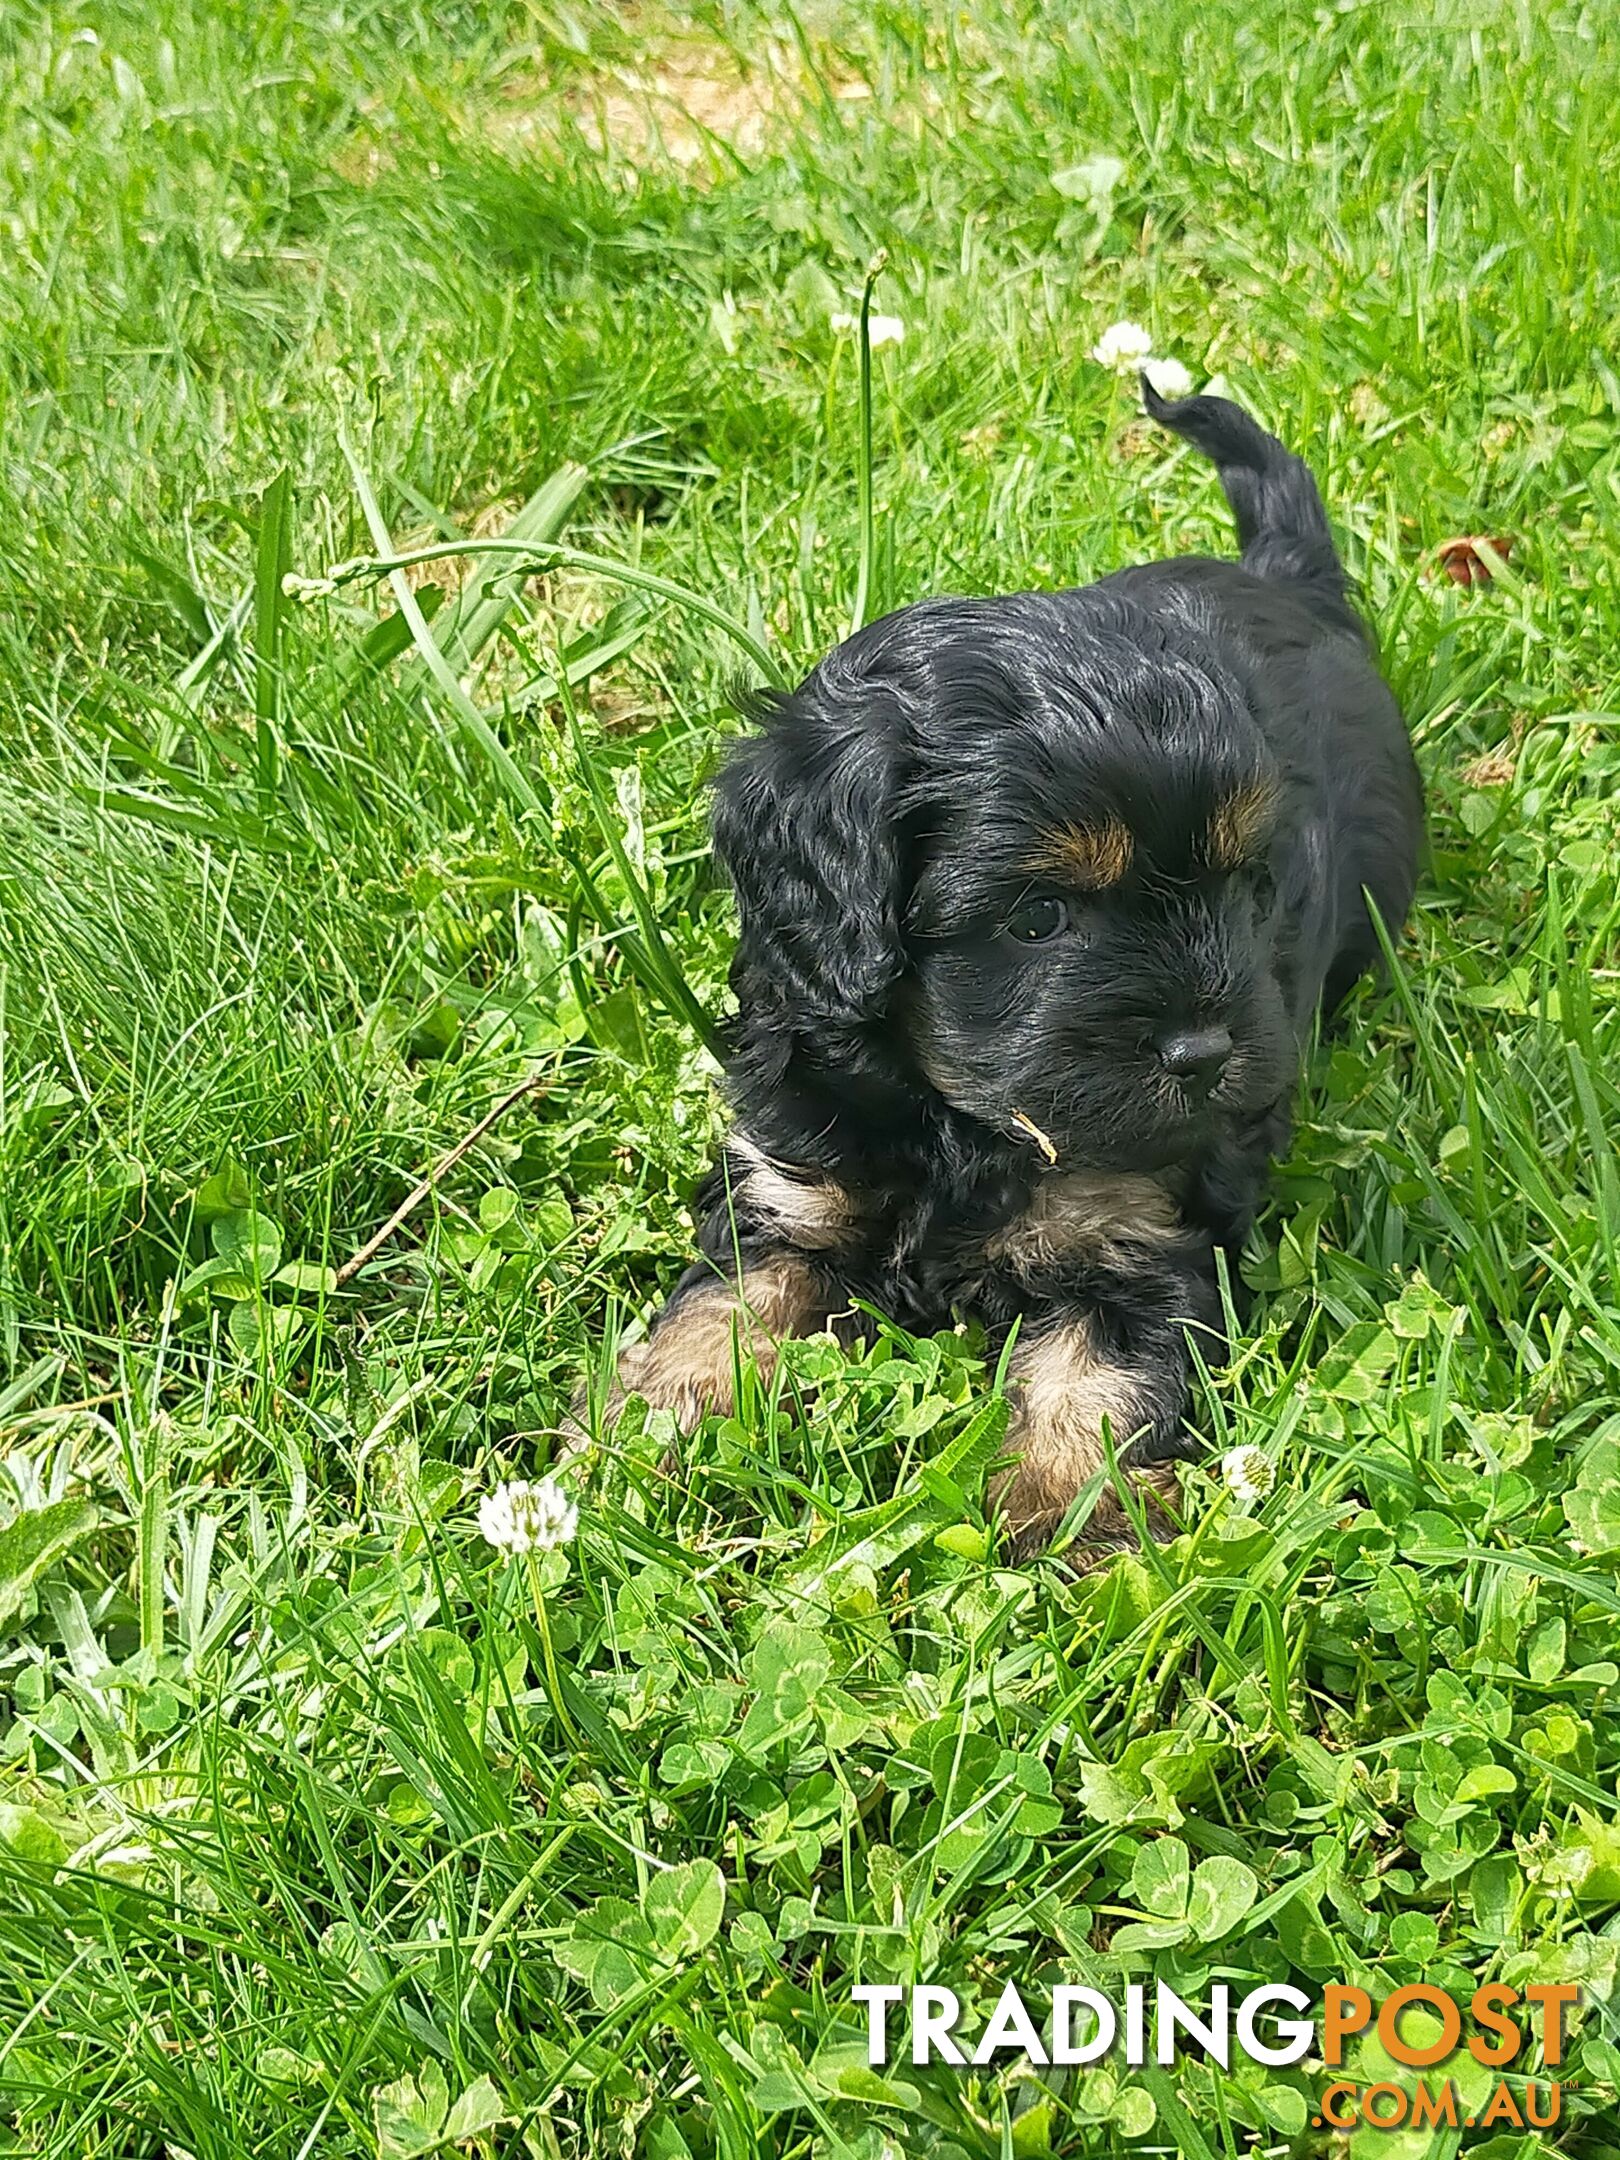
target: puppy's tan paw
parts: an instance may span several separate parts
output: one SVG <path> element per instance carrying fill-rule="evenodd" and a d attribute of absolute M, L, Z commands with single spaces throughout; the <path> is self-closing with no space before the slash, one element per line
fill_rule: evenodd
<path fill-rule="evenodd" d="M 707 1414 L 734 1412 L 738 1364 L 751 1362 L 762 1381 L 770 1381 L 782 1337 L 813 1332 L 827 1324 L 832 1302 L 820 1274 L 796 1255 L 782 1253 L 747 1266 L 738 1282 L 711 1276 L 688 1277 L 654 1320 L 646 1338 L 622 1351 L 614 1382 L 600 1408 L 601 1427 L 610 1429 L 631 1394 L 644 1398 L 652 1408 L 670 1410 L 683 1433 L 694 1429 Z M 573 1419 L 583 1427 L 586 1403 L 576 1396 Z"/>
<path fill-rule="evenodd" d="M 671 1411 L 680 1430 L 689 1432 L 710 1412 L 729 1414 L 734 1406 L 734 1373 L 728 1340 L 725 1366 L 711 1367 L 703 1353 L 717 1346 L 688 1337 L 683 1346 L 675 1325 L 626 1348 L 620 1355 L 615 1379 L 603 1406 L 603 1424 L 615 1423 L 631 1394 L 643 1398 L 652 1409 Z M 738 1345 L 746 1353 L 751 1348 L 763 1372 L 774 1360 L 774 1346 L 753 1344 L 745 1328 Z"/>

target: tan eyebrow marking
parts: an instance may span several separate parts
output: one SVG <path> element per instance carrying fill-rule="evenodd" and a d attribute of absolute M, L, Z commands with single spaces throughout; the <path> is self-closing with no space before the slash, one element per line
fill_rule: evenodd
<path fill-rule="evenodd" d="M 1278 792 L 1273 782 L 1263 779 L 1240 789 L 1218 805 L 1211 819 L 1207 837 L 1208 857 L 1214 867 L 1233 871 L 1250 861 L 1268 835 L 1278 806 Z"/>
<path fill-rule="evenodd" d="M 1129 868 L 1135 848 L 1132 834 L 1124 824 L 1112 820 L 1100 826 L 1068 825 L 1040 834 L 1040 845 L 1028 867 L 1070 880 L 1082 890 L 1101 891 L 1119 883 Z"/>

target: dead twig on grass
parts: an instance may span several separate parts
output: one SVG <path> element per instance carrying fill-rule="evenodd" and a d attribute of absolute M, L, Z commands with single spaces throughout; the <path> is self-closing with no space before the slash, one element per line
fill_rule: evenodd
<path fill-rule="evenodd" d="M 535 1075 L 502 1097 L 468 1133 L 445 1153 L 412 1190 L 381 1228 L 344 1263 L 336 1274 L 336 1288 L 343 1288 L 375 1257 L 446 1174 L 476 1145 L 515 1104 L 527 1096 L 539 1094 L 549 1087 L 549 1080 Z"/>

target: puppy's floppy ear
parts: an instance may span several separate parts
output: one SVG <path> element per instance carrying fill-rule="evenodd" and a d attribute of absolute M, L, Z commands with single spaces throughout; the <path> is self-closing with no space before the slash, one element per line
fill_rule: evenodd
<path fill-rule="evenodd" d="M 759 696 L 750 708 L 764 731 L 735 750 L 717 785 L 714 819 L 715 848 L 736 889 L 741 933 L 732 980 L 742 1003 L 775 1007 L 800 1027 L 845 1028 L 881 1018 L 903 967 L 904 843 L 897 800 L 905 766 L 903 702 L 896 690 L 824 664 L 798 691 L 786 696 Z"/>

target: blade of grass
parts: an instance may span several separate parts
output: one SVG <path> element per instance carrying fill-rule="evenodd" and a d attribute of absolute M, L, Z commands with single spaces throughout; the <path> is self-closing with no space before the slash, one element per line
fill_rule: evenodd
<path fill-rule="evenodd" d="M 597 827 L 629 895 L 638 933 L 634 940 L 621 937 L 619 941 L 633 970 L 675 1020 L 691 1027 L 713 1056 L 721 1060 L 725 1053 L 723 1036 L 692 990 L 664 934 L 650 893 L 626 850 L 616 805 L 610 798 L 594 759 L 586 746 L 566 680 L 567 670 L 560 665 L 555 669 L 570 741 Z M 600 894 L 583 865 L 576 860 L 576 868 L 604 929 L 607 925 Z"/>
<path fill-rule="evenodd" d="M 455 600 L 442 635 L 442 648 L 448 663 L 464 676 L 500 627 L 518 596 L 515 585 L 505 590 L 493 589 L 500 576 L 497 557 L 480 561 Z M 505 540 L 543 544 L 555 541 L 590 477 L 587 467 L 569 462 L 548 477 L 511 520 L 501 537 Z"/>
<path fill-rule="evenodd" d="M 289 604 L 281 586 L 290 559 L 291 481 L 284 466 L 265 490 L 260 509 L 254 592 L 255 633 L 254 694 L 257 785 L 262 813 L 268 811 L 278 785 L 284 611 Z"/>
<path fill-rule="evenodd" d="M 577 640 L 566 653 L 566 679 L 570 689 L 579 687 L 639 643 L 650 625 L 647 617 L 639 612 L 637 601 L 622 602 L 599 627 L 610 634 Z M 551 702 L 558 694 L 558 675 L 550 669 L 519 688 L 503 701 L 503 710 L 519 712 L 533 704 Z M 624 608 L 638 609 L 630 621 L 617 628 L 609 627 Z"/>
<path fill-rule="evenodd" d="M 465 734 L 486 759 L 516 812 L 535 812 L 544 808 L 542 798 L 455 676 L 435 640 L 401 566 L 387 571 L 399 608 L 431 676 L 443 694 Z M 392 548 L 391 538 L 367 474 L 345 432 L 339 430 L 339 445 L 349 469 L 375 546 L 386 556 Z"/>
<path fill-rule="evenodd" d="M 787 679 L 780 665 L 764 644 L 725 610 L 691 588 L 595 552 L 557 543 L 514 542 L 502 539 L 439 543 L 399 553 L 380 543 L 376 556 L 349 559 L 336 565 L 327 573 L 338 586 L 362 578 L 387 577 L 392 581 L 406 569 L 451 557 L 479 554 L 502 555 L 532 564 L 536 571 L 558 565 L 588 570 L 673 603 L 724 632 L 748 657 L 772 686 L 785 687 Z M 379 519 L 372 532 L 386 531 Z"/>

